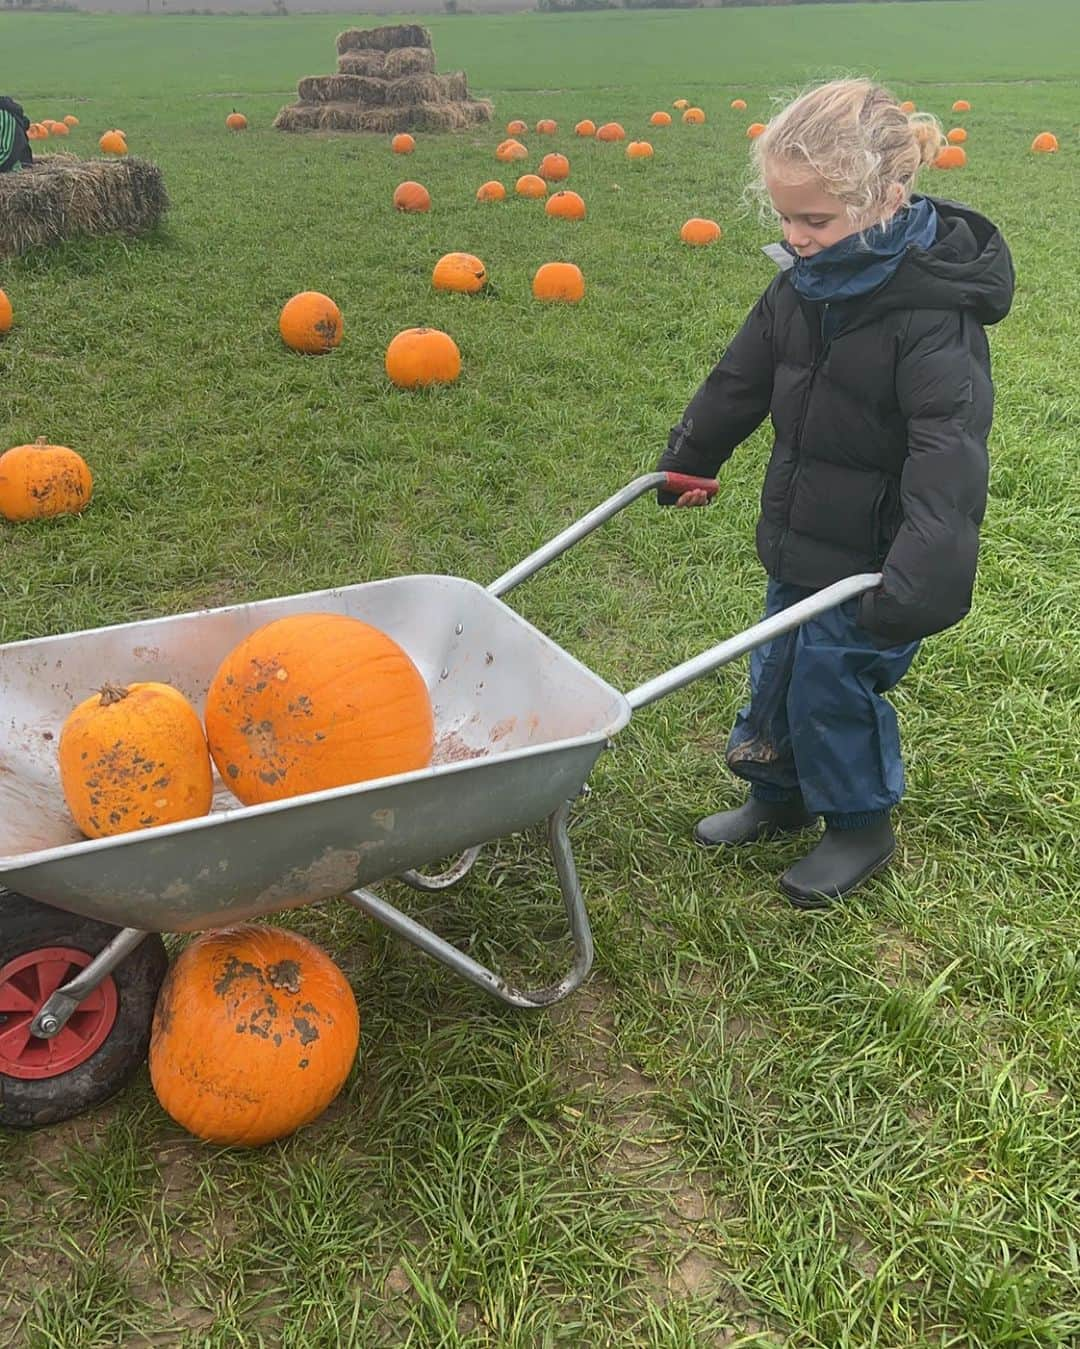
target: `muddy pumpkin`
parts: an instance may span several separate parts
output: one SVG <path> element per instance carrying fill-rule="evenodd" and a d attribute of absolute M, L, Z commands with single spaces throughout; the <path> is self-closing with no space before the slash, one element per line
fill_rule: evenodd
<path fill-rule="evenodd" d="M 479 292 L 486 283 L 487 275 L 484 263 L 476 256 L 462 252 L 453 252 L 445 255 L 437 262 L 433 271 L 433 285 L 436 290 L 472 294 Z"/>
<path fill-rule="evenodd" d="M 212 805 L 212 773 L 205 735 L 198 714 L 180 691 L 165 683 L 143 682 L 124 686 L 107 684 L 73 709 L 63 724 L 58 745 L 59 770 L 64 797 L 78 827 L 88 838 L 102 838 L 204 816 Z"/>
<path fill-rule="evenodd" d="M 689 107 L 682 113 L 682 119 L 685 124 L 694 125 L 700 125 L 705 123 L 706 119 L 704 111 L 698 107 Z"/>
<path fill-rule="evenodd" d="M 343 319 L 340 309 L 330 297 L 320 292 L 306 291 L 293 296 L 283 307 L 279 316 L 279 332 L 284 343 L 293 350 L 305 354 L 325 354 L 340 344 L 343 333 Z"/>
<path fill-rule="evenodd" d="M 149 1052 L 150 1077 L 157 1099 L 173 1120 L 199 1138 L 222 1145 L 256 1147 L 287 1136 L 319 1117 L 340 1092 L 354 1063 L 359 1041 L 360 1021 L 355 998 L 343 973 L 319 947 L 300 935 L 281 928 L 245 923 L 201 934 L 181 952 L 162 984 L 154 1015 Z"/>
<path fill-rule="evenodd" d="M 93 482 L 91 471 L 82 456 L 68 447 L 49 444 L 43 437 L 34 443 L 13 447 L 0 456 L 0 515 L 9 520 L 18 522 L 52 517 L 63 514 L 78 514 L 87 506 L 92 496 Z"/>
<path fill-rule="evenodd" d="M 403 648 L 382 630 L 344 614 L 315 612 L 291 615 L 265 624 L 244 638 L 220 663 L 206 696 L 205 717 L 208 746 L 222 780 L 243 804 L 252 805 L 340 787 L 423 768 L 430 762 L 435 734 L 431 701 L 424 678 Z"/>

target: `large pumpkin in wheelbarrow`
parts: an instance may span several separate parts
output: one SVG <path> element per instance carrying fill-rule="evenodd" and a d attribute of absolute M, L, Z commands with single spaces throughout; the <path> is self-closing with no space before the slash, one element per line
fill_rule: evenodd
<path fill-rule="evenodd" d="M 205 716 L 210 751 L 223 781 L 244 805 L 257 804 L 415 770 L 429 765 L 434 745 L 434 721 L 430 697 L 422 675 L 402 647 L 382 631 L 355 618 L 335 613 L 302 613 L 278 619 L 254 631 L 224 658 L 207 693 Z"/>

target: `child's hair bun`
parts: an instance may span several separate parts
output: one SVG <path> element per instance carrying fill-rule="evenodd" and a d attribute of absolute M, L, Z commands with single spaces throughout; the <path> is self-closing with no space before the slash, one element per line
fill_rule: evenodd
<path fill-rule="evenodd" d="M 931 114 L 917 112 L 909 115 L 908 121 L 919 148 L 921 165 L 931 164 L 947 143 L 939 121 Z"/>

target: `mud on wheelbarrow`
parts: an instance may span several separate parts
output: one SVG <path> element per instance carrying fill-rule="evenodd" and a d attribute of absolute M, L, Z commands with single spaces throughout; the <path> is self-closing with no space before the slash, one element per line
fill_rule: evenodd
<path fill-rule="evenodd" d="M 880 582 L 874 573 L 849 577 L 623 695 L 504 605 L 502 597 L 638 497 L 655 488 L 716 490 L 715 482 L 656 472 L 635 480 L 485 588 L 455 577 L 416 575 L 0 646 L 0 1054 L 0 1126 L 29 1127 L 74 1115 L 113 1094 L 145 1056 L 154 1001 L 168 962 L 160 933 L 205 930 L 340 896 L 505 1003 L 522 1009 L 549 1006 L 579 987 L 590 969 L 594 948 L 567 832 L 568 804 L 582 791 L 595 761 L 633 712 Z M 245 635 L 274 618 L 309 610 L 344 612 L 382 628 L 406 648 L 428 681 L 435 712 L 438 746 L 431 766 L 423 770 L 244 808 L 218 780 L 212 813 L 205 817 L 94 841 L 80 837 L 63 801 L 56 763 L 56 740 L 69 709 L 104 680 L 173 682 L 200 710 L 219 659 Z M 482 844 L 544 821 L 576 955 L 569 973 L 555 984 L 530 991 L 512 985 L 370 890 L 372 883 L 396 876 L 421 891 L 444 889 L 465 877 Z M 434 875 L 420 869 L 455 854 L 458 861 Z"/>

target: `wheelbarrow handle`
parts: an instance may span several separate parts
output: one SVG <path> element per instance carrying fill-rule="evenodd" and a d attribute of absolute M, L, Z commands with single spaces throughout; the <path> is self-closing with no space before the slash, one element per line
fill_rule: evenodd
<path fill-rule="evenodd" d="M 488 593 L 498 597 L 504 595 L 552 561 L 627 506 L 649 491 L 662 489 L 679 494 L 692 490 L 702 490 L 711 498 L 720 489 L 716 480 L 677 473 L 657 471 L 638 477 L 562 532 L 529 555 L 487 587 Z"/>

